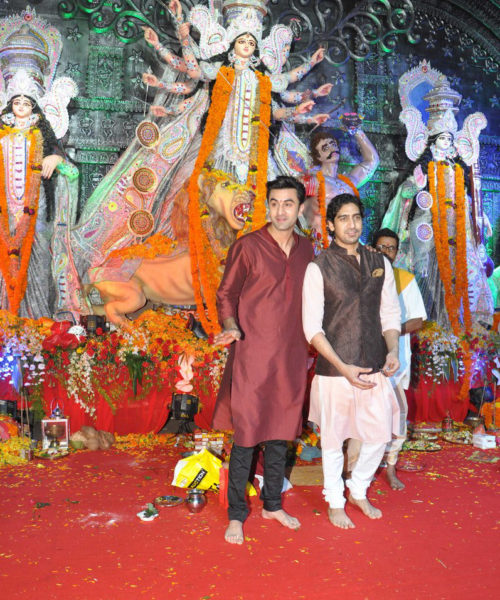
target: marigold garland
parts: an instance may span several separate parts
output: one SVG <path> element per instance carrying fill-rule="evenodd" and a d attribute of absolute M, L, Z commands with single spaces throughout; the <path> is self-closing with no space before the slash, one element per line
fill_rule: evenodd
<path fill-rule="evenodd" d="M 459 306 L 455 292 L 453 278 L 452 249 L 450 243 L 450 230 L 448 222 L 448 206 L 453 201 L 446 194 L 446 177 L 448 173 L 448 167 L 444 162 L 439 162 L 437 168 L 438 200 L 437 204 L 439 213 L 439 231 L 441 242 L 443 265 L 443 271 L 442 276 L 445 289 L 445 301 L 451 326 L 455 334 L 459 335 L 460 330 L 459 311 Z"/>
<path fill-rule="evenodd" d="M 466 203 L 463 170 L 460 165 L 455 165 L 454 172 L 455 207 L 451 199 L 445 198 L 446 190 L 445 180 L 447 165 L 441 162 L 437 164 L 437 189 L 435 175 L 435 163 L 430 161 L 428 170 L 429 184 L 429 190 L 433 198 L 431 209 L 435 246 L 438 265 L 445 292 L 445 302 L 451 327 L 456 336 L 460 335 L 460 310 L 463 309 L 463 320 L 465 331 L 470 330 L 472 323 L 468 291 L 466 240 Z M 460 344 L 463 354 L 464 373 L 459 395 L 460 400 L 466 398 L 469 390 L 472 375 L 473 363 L 470 350 L 464 340 Z M 455 209 L 455 238 L 450 237 L 447 218 L 448 206 Z M 455 277 L 452 272 L 452 258 L 453 254 L 451 246 L 455 243 L 456 247 L 455 256 Z"/>
<path fill-rule="evenodd" d="M 215 295 L 221 276 L 221 266 L 210 245 L 207 235 L 203 228 L 199 202 L 199 179 L 204 168 L 211 169 L 207 163 L 225 117 L 235 78 L 235 70 L 229 67 L 222 66 L 219 70 L 212 93 L 210 106 L 198 156 L 188 185 L 189 205 L 188 209 L 190 228 L 189 241 L 194 294 L 202 325 L 208 333 L 217 333 L 220 329 L 217 312 Z M 266 213 L 265 203 L 267 174 L 268 137 L 271 115 L 271 83 L 268 77 L 256 72 L 259 83 L 259 114 L 252 117 L 252 125 L 258 126 L 257 141 L 252 135 L 252 146 L 257 148 L 256 158 L 250 166 L 247 181 L 256 194 L 252 219 L 252 230 L 264 226 Z M 204 307 L 204 301 L 206 305 L 206 313 Z M 256 153 L 252 151 L 252 156 Z"/>
<path fill-rule="evenodd" d="M 9 220 L 9 211 L 5 181 L 4 158 L 2 148 L 0 143 L 0 206 L 1 210 L 0 239 L 0 269 L 5 280 L 10 312 L 17 314 L 26 290 L 28 269 L 33 243 L 38 210 L 38 205 L 41 174 L 41 163 L 43 156 L 43 144 L 42 135 L 38 127 L 33 127 L 26 133 L 29 149 L 26 171 L 24 212 L 16 228 L 14 235 L 10 235 Z M 1 132 L 3 137 L 7 136 L 14 132 L 16 128 L 5 126 Z"/>
<path fill-rule="evenodd" d="M 458 316 L 458 310 L 455 296 L 452 289 L 452 276 L 448 238 L 448 225 L 447 221 L 445 191 L 445 181 L 444 177 L 446 164 L 438 163 L 437 168 L 437 188 L 436 185 L 435 162 L 431 161 L 428 166 L 429 188 L 433 201 L 431 206 L 432 222 L 436 254 L 439 270 L 443 284 L 444 290 L 445 302 L 451 327 L 455 335 L 459 335 L 460 330 Z"/>
<path fill-rule="evenodd" d="M 214 333 L 218 331 L 218 323 L 215 299 L 215 291 L 210 292 L 206 260 L 206 255 L 210 253 L 207 240 L 201 224 L 199 201 L 199 185 L 198 181 L 202 170 L 211 152 L 224 118 L 233 86 L 235 75 L 234 69 L 226 67 L 220 67 L 212 93 L 210 106 L 198 156 L 188 185 L 189 205 L 188 213 L 190 226 L 189 235 L 189 241 L 194 295 L 201 322 L 207 332 Z M 207 314 L 205 313 L 202 294 L 202 288 L 204 292 L 207 305 Z"/>
<path fill-rule="evenodd" d="M 360 195 L 359 191 L 352 181 L 346 176 L 342 174 L 337 174 L 337 178 L 347 184 L 351 189 L 354 195 L 359 199 Z"/>
<path fill-rule="evenodd" d="M 463 320 L 466 331 L 470 330 L 472 323 L 469 298 L 469 288 L 467 264 L 466 233 L 466 213 L 467 207 L 465 195 L 465 188 L 463 168 L 459 165 L 455 165 L 455 192 L 456 210 L 455 214 L 456 228 L 456 258 L 455 287 L 458 298 L 462 300 L 463 314 Z"/>
<path fill-rule="evenodd" d="M 321 219 L 321 244 L 323 249 L 329 248 L 329 241 L 326 223 L 326 186 L 325 177 L 322 171 L 318 170 L 315 174 L 318 182 L 318 208 Z M 359 191 L 350 180 L 348 177 L 341 174 L 337 174 L 337 178 L 349 186 L 352 190 L 353 193 L 359 200 L 360 196 Z"/>
<path fill-rule="evenodd" d="M 466 246 L 466 205 L 464 175 L 461 165 L 455 165 L 455 188 L 456 210 L 456 257 L 455 286 L 457 298 L 462 300 L 464 326 L 466 331 L 470 331 L 472 326 L 468 287 L 467 255 Z M 464 340 L 461 344 L 463 353 L 464 373 L 463 379 L 458 398 L 463 399 L 467 398 L 471 383 L 473 372 L 473 363 L 471 350 Z"/>
<path fill-rule="evenodd" d="M 462 383 L 459 391 L 458 398 L 462 400 L 466 399 L 469 394 L 469 390 L 471 386 L 471 381 L 473 373 L 473 362 L 470 349 L 468 347 L 465 341 L 462 340 L 460 344 L 463 352 L 463 356 L 462 358 L 464 366 L 464 371 Z"/>
<path fill-rule="evenodd" d="M 317 173 L 318 185 L 318 207 L 321 218 L 321 222 L 322 246 L 325 249 L 329 247 L 328 234 L 326 224 L 326 193 L 325 178 L 323 174 L 320 169 Z"/>
<path fill-rule="evenodd" d="M 112 251 L 107 259 L 116 258 L 120 258 L 125 260 L 129 259 L 140 258 L 152 259 L 158 256 L 163 255 L 168 256 L 177 248 L 177 242 L 160 233 L 157 233 L 149 238 L 143 243 L 133 245 Z"/>
<path fill-rule="evenodd" d="M 272 86 L 269 78 L 257 71 L 256 74 L 259 82 L 260 100 L 260 115 L 257 148 L 257 163 L 258 167 L 256 177 L 256 196 L 253 214 L 253 230 L 260 228 L 266 223 L 266 192 L 269 138 L 269 131 L 271 120 L 271 90 Z"/>

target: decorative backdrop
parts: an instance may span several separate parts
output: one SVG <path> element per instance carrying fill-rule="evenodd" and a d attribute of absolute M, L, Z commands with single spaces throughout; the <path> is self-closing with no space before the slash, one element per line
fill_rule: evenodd
<path fill-rule="evenodd" d="M 375 177 L 362 189 L 362 196 L 369 209 L 367 217 L 369 229 L 377 227 L 400 174 L 407 168 L 404 152 L 404 130 L 398 119 L 400 109 L 397 93 L 397 81 L 400 75 L 424 58 L 448 77 L 453 88 L 462 93 L 461 113 L 465 115 L 477 110 L 485 113 L 489 124 L 481 136 L 481 165 L 484 205 L 496 232 L 488 244 L 489 254 L 493 253 L 500 226 L 500 163 L 499 110 L 500 104 L 499 45 L 495 32 L 500 31 L 498 9 L 492 0 L 473 2 L 465 0 L 369 0 L 365 2 L 350 0 L 270 0 L 270 22 L 297 20 L 303 28 L 290 59 L 292 68 L 322 44 L 328 49 L 326 59 L 298 87 L 309 88 L 331 81 L 336 84 L 328 100 L 318 100 L 318 110 L 325 113 L 343 99 L 345 104 L 334 113 L 330 126 L 338 126 L 338 114 L 353 109 L 365 115 L 364 128 L 378 149 L 381 161 Z M 77 82 L 81 94 L 71 105 L 70 131 L 65 142 L 66 150 L 80 170 L 80 205 L 84 204 L 97 184 L 132 138 L 137 123 L 144 117 L 146 91 L 140 76 L 149 66 L 158 74 L 160 66 L 152 51 L 143 40 L 141 25 L 154 26 L 163 41 L 176 50 L 177 46 L 164 0 L 64 0 L 31 0 L 40 15 L 58 27 L 66 41 L 57 75 L 70 75 Z M 0 16 L 23 10 L 27 2 L 19 0 L 0 0 Z M 341 160 L 346 164 L 354 160 L 355 149 L 346 141 Z M 187 9 L 193 4 L 191 0 L 182 3 Z"/>

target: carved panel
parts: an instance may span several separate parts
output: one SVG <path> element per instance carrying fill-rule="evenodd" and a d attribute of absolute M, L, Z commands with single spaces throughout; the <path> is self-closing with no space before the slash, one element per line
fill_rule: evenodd
<path fill-rule="evenodd" d="M 463 95 L 458 121 L 478 109 L 486 114 L 489 124 L 480 139 L 482 146 L 480 161 L 484 203 L 493 226 L 500 218 L 500 172 L 499 131 L 500 81 L 498 41 L 493 32 L 498 31 L 498 11 L 492 2 L 471 2 L 467 0 L 368 0 L 270 0 L 268 24 L 298 19 L 303 29 L 290 57 L 290 68 L 302 62 L 321 44 L 327 48 L 327 58 L 298 85 L 298 89 L 312 88 L 326 82 L 335 84 L 330 97 L 318 100 L 316 110 L 320 112 L 333 111 L 328 126 L 339 127 L 338 115 L 345 110 L 357 110 L 365 115 L 364 128 L 378 149 L 382 161 L 372 181 L 361 190 L 368 208 L 367 225 L 376 226 L 393 192 L 394 183 L 409 167 L 404 152 L 404 130 L 398 119 L 400 109 L 396 83 L 401 74 L 424 58 L 448 76 L 453 87 Z M 149 65 L 157 73 L 161 67 L 154 53 L 142 40 L 141 24 L 153 25 L 163 41 L 176 51 L 175 32 L 162 0 L 113 0 L 67 0 L 60 2 L 37 3 L 37 12 L 57 26 L 66 40 L 57 75 L 69 75 L 76 80 L 81 93 L 71 106 L 70 128 L 65 145 L 81 171 L 81 202 L 85 202 L 97 183 L 132 139 L 136 125 L 143 117 L 146 107 L 141 74 Z M 355 148 L 344 135 L 343 166 L 346 170 L 357 157 Z M 19 0 L 0 3 L 0 16 L 25 9 L 26 2 Z M 300 127 L 298 133 L 306 140 L 309 130 Z M 186 9 L 196 2 L 182 1 Z"/>

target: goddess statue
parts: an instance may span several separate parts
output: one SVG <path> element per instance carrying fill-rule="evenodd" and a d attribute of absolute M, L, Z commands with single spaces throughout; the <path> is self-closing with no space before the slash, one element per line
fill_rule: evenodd
<path fill-rule="evenodd" d="M 127 217 L 106 222 L 107 239 L 92 246 L 101 248 L 99 255 L 92 258 L 89 280 L 101 292 L 108 318 L 117 322 L 127 313 L 140 309 L 148 297 L 141 292 L 159 288 L 153 282 L 140 280 L 141 293 L 126 292 L 129 303 L 123 301 L 124 287 L 134 276 L 145 255 L 139 248 L 136 261 L 126 248 L 135 237 L 151 235 L 154 231 L 174 239 L 172 259 L 188 253 L 191 264 L 191 274 L 178 274 L 181 281 L 192 281 L 192 294 L 198 306 L 203 325 L 209 331 L 216 327 L 215 294 L 226 252 L 234 238 L 265 223 L 265 186 L 268 174 L 269 130 L 271 120 L 295 122 L 310 111 L 315 101 L 309 98 L 292 107 L 281 106 L 290 98 L 274 95 L 284 94 L 288 86 L 323 58 L 323 50 L 317 51 L 307 66 L 288 73 L 267 73 L 259 57 L 259 46 L 262 41 L 262 20 L 266 13 L 266 3 L 261 0 L 248 0 L 235 4 L 228 1 L 223 4 L 225 28 L 220 25 L 218 11 L 204 6 L 196 6 L 190 11 L 189 22 L 184 22 L 180 2 L 173 0 L 169 6 L 175 17 L 182 50 L 182 59 L 161 46 L 155 33 L 146 28 L 145 38 L 179 77 L 176 81 L 161 81 L 152 74 L 144 74 L 144 81 L 165 93 L 186 96 L 179 102 L 168 100 L 165 107 L 154 102 L 152 114 L 172 117 L 158 132 L 155 146 L 133 152 L 128 151 L 96 190 L 87 205 L 78 234 L 79 239 L 103 228 L 96 218 L 105 208 Z M 140 234 L 130 219 L 138 211 L 149 213 L 151 227 Z M 179 238 L 179 217 L 183 214 L 189 225 L 188 236 Z M 316 124 L 324 122 L 328 115 L 307 116 L 307 121 Z M 191 25 L 201 34 L 197 45 L 189 34 Z M 141 184 L 142 175 L 152 183 L 149 187 Z M 124 200 L 129 204 L 128 216 L 123 212 Z M 124 249 L 123 260 L 115 252 Z M 320 90 L 323 94 L 329 91 L 329 86 Z M 227 236 L 227 223 L 233 233 Z"/>
<path fill-rule="evenodd" d="M 482 259 L 479 231 L 484 229 L 491 236 L 491 228 L 478 200 L 480 192 L 477 164 L 479 153 L 479 133 L 487 125 L 483 113 L 470 114 L 464 121 L 460 132 L 455 117 L 462 96 L 451 89 L 446 78 L 424 61 L 400 78 L 399 86 L 403 109 L 400 119 L 407 127 L 406 154 L 416 163 L 411 173 L 399 188 L 384 217 L 382 227 L 387 227 L 398 233 L 401 242 L 395 265 L 414 272 L 430 319 L 458 334 L 463 324 L 467 331 L 474 322 L 492 323 L 493 303 Z M 425 125 L 418 106 L 427 103 L 428 120 Z"/>
<path fill-rule="evenodd" d="M 57 263 L 62 257 L 52 258 L 53 242 L 53 221 L 61 216 L 61 204 L 67 205 L 76 199 L 75 193 L 70 194 L 67 182 L 58 181 L 55 186 L 52 180 L 56 170 L 73 178 L 77 177 L 77 171 L 64 161 L 57 139 L 66 133 L 68 119 L 65 110 L 70 98 L 76 93 L 76 85 L 67 77 L 51 82 L 55 67 L 53 60 L 60 55 L 61 44 L 59 32 L 37 17 L 33 10 L 28 9 L 21 14 L 3 20 L 0 36 L 0 64 L 3 84 L 0 89 L 0 307 L 13 313 L 32 318 L 53 316 L 58 310 L 65 310 L 66 302 L 64 292 L 57 279 Z M 46 109 L 49 120 L 41 109 Z"/>

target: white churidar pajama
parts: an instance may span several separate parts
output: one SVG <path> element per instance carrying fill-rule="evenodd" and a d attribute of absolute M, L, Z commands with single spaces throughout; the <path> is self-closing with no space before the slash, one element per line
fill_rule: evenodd
<path fill-rule="evenodd" d="M 347 484 L 354 498 L 361 499 L 366 498 L 366 491 L 379 464 L 386 445 L 399 430 L 399 406 L 391 383 L 381 372 L 362 377 L 367 381 L 374 381 L 377 387 L 367 390 L 362 390 L 351 385 L 346 378 L 315 375 L 311 387 L 311 401 L 309 419 L 320 426 L 324 480 L 324 495 L 331 508 L 340 508 L 344 506 L 342 471 L 344 461 L 342 447 L 344 440 L 351 438 L 359 439 L 363 444 L 359 459 Z M 324 297 L 323 277 L 320 269 L 314 262 L 307 266 L 303 288 L 303 324 L 306 337 L 309 343 L 317 333 L 323 333 Z M 392 269 L 385 258 L 385 275 L 381 298 L 380 317 L 383 332 L 391 329 L 400 330 L 400 309 Z"/>
<path fill-rule="evenodd" d="M 399 453 L 406 438 L 406 423 L 408 408 L 404 390 L 409 388 L 411 372 L 411 355 L 410 334 L 408 333 L 400 337 L 399 344 L 399 355 L 400 367 L 395 375 L 391 377 L 400 409 L 400 430 L 386 448 L 386 462 L 390 465 L 396 465 Z M 401 322 L 405 323 L 410 320 L 420 318 L 425 321 L 427 317 L 424 303 L 416 280 L 414 276 L 400 269 L 394 269 L 396 277 L 398 292 L 398 298 L 401 310 Z"/>

